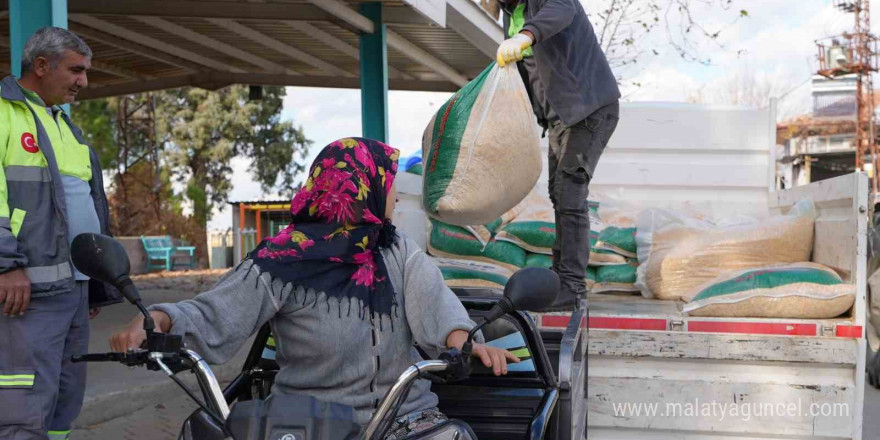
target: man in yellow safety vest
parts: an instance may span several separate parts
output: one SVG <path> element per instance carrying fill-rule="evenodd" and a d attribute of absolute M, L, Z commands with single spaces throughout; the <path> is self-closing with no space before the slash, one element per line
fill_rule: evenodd
<path fill-rule="evenodd" d="M 61 440 L 68 438 L 71 424 L 79 413 L 84 395 L 86 376 L 85 364 L 71 364 L 70 356 L 88 352 L 89 317 L 96 315 L 100 306 L 119 302 L 120 295 L 110 287 L 76 271 L 70 260 L 70 243 L 77 234 L 90 232 L 108 234 L 109 213 L 98 159 L 60 105 L 71 103 L 87 84 L 87 72 L 91 65 L 91 50 L 78 36 L 64 29 L 49 27 L 38 30 L 25 44 L 22 59 L 22 75 L 20 79 L 9 76 L 0 81 L 0 262 L 0 406 L 0 438 Z"/>

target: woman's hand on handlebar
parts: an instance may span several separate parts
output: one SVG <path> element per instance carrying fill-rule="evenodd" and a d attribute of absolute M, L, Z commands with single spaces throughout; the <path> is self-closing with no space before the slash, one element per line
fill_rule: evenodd
<path fill-rule="evenodd" d="M 518 363 L 520 359 L 507 350 L 478 343 L 474 343 L 471 355 L 473 357 L 479 358 L 486 367 L 491 368 L 496 376 L 502 375 L 506 375 L 508 372 L 507 366 L 508 362 Z"/>
<path fill-rule="evenodd" d="M 495 376 L 507 374 L 507 362 L 517 363 L 521 360 L 507 350 L 489 346 L 482 344 L 474 343 L 471 354 L 472 357 L 479 358 L 487 368 L 492 368 Z M 447 347 L 454 347 L 460 350 L 468 338 L 468 331 L 460 330 L 453 330 L 447 337 Z"/>
<path fill-rule="evenodd" d="M 125 352 L 131 349 L 138 349 L 146 339 L 146 334 L 143 328 L 144 318 L 142 315 L 137 315 L 133 320 L 128 323 L 124 329 L 112 335 L 109 340 L 111 351 L 116 352 Z M 155 332 L 167 333 L 171 327 L 171 319 L 166 313 L 159 311 L 151 311 L 150 314 L 156 324 Z"/>

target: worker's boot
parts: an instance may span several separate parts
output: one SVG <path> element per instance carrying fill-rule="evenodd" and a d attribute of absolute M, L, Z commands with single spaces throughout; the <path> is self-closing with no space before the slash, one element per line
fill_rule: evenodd
<path fill-rule="evenodd" d="M 574 294 L 569 291 L 564 290 L 559 292 L 556 299 L 552 305 L 545 309 L 535 311 L 538 312 L 560 312 L 571 311 L 585 307 L 584 303 L 586 299 L 586 293 Z"/>

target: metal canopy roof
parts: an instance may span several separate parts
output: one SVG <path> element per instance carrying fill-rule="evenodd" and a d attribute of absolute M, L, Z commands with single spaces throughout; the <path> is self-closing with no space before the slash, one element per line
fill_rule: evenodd
<path fill-rule="evenodd" d="M 358 34 L 374 32 L 374 23 L 357 12 L 359 0 L 68 0 L 69 28 L 87 41 L 94 53 L 89 89 L 80 92 L 80 100 L 184 86 L 194 86 L 213 89 L 236 83 L 270 85 L 360 88 Z M 502 37 L 501 27 L 473 0 L 383 0 L 383 21 L 387 26 L 387 55 L 389 66 L 389 88 L 394 90 L 455 91 L 482 71 L 491 60 Z M 0 0 L 0 70 L 5 76 L 9 71 L 9 29 L 7 0 Z"/>

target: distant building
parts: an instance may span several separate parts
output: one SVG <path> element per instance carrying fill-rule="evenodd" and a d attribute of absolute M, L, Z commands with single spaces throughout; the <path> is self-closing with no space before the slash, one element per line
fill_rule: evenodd
<path fill-rule="evenodd" d="M 856 148 L 854 144 L 857 112 L 856 89 L 857 91 L 856 75 L 849 75 L 830 79 L 817 75 L 812 78 L 812 87 L 813 106 L 811 114 L 797 117 L 777 124 L 777 143 L 780 147 L 777 169 L 777 182 L 779 188 L 789 188 L 854 172 Z M 873 170 L 866 170 L 870 175 Z"/>
<path fill-rule="evenodd" d="M 292 219 L 290 212 L 290 199 L 286 200 L 266 200 L 229 202 L 232 207 L 232 218 L 233 264 L 237 265 L 262 239 L 276 234 L 290 223 Z"/>

